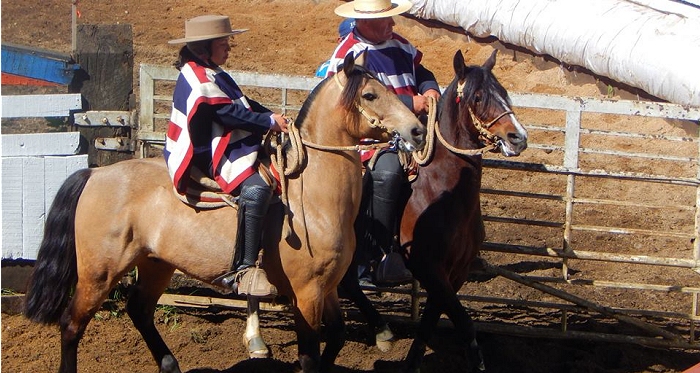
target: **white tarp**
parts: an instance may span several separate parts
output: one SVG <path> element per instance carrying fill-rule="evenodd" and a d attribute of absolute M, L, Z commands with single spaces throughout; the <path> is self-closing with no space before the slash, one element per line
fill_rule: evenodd
<path fill-rule="evenodd" d="M 449 25 L 460 27 L 476 37 L 496 36 L 501 41 L 526 48 L 538 54 L 549 55 L 567 64 L 581 66 L 597 74 L 643 90 L 662 99 L 678 104 L 700 106 L 700 10 L 695 6 L 667 0 L 590 0 L 586 1 L 568 0 L 414 0 L 411 13 L 420 18 L 437 20 Z"/>

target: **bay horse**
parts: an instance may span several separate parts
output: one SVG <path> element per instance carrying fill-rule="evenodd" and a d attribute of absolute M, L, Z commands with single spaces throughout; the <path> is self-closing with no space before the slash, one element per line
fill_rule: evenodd
<path fill-rule="evenodd" d="M 485 237 L 485 229 L 481 215 L 480 194 L 482 170 L 482 153 L 486 151 L 498 151 L 506 157 L 517 156 L 527 148 L 527 132 L 514 115 L 507 92 L 492 73 L 496 60 L 496 51 L 480 66 L 466 66 L 461 51 L 456 51 L 453 60 L 455 76 L 442 95 L 438 104 L 437 120 L 434 126 L 429 125 L 428 144 L 425 151 L 412 153 L 419 164 L 417 179 L 410 186 L 410 194 L 401 218 L 399 235 L 400 245 L 407 267 L 426 292 L 427 296 L 416 335 L 404 361 L 404 371 L 418 373 L 428 344 L 442 313 L 446 314 L 465 343 L 470 372 L 486 370 L 471 317 L 457 298 L 457 293 L 467 280 L 470 266 L 479 253 Z M 390 349 L 393 333 L 360 288 L 353 263 L 340 285 L 375 330 L 377 346 L 384 350 Z"/>
<path fill-rule="evenodd" d="M 180 373 L 179 364 L 155 327 L 154 314 L 158 299 L 167 287 L 175 270 L 210 284 L 230 270 L 237 225 L 237 212 L 234 208 L 198 209 L 185 204 L 176 196 L 163 158 L 126 160 L 109 166 L 77 171 L 63 183 L 48 213 L 44 234 L 26 296 L 25 314 L 32 322 L 59 323 L 61 335 L 60 373 L 77 372 L 77 350 L 85 329 L 112 289 L 127 272 L 137 267 L 137 282 L 129 290 L 126 311 L 143 337 L 161 373 Z M 298 347 L 298 358 L 303 372 L 329 371 L 344 343 L 344 322 L 337 293 L 337 286 L 350 263 L 355 247 L 354 220 L 358 212 L 361 195 L 361 165 L 356 146 L 361 138 L 378 136 L 387 140 L 395 132 L 411 147 L 422 147 L 426 129 L 400 100 L 362 66 L 362 61 L 350 57 L 344 61 L 343 72 L 320 83 L 305 100 L 296 122 L 306 156 L 301 172 L 290 174 L 286 183 L 288 202 L 286 210 L 273 204 L 267 217 L 263 245 L 265 252 L 263 267 L 280 294 L 289 298 L 293 310 Z M 319 334 L 322 322 L 332 332 L 321 355 Z M 294 231 L 289 237 L 283 236 L 282 223 L 285 215 Z"/>
<path fill-rule="evenodd" d="M 419 372 L 427 344 L 442 314 L 447 314 L 468 347 L 469 371 L 486 371 L 472 320 L 457 297 L 457 292 L 467 279 L 469 268 L 479 252 L 485 236 L 485 230 L 481 215 L 480 196 L 482 168 L 482 153 L 486 151 L 499 151 L 506 157 L 517 156 L 527 148 L 527 132 L 514 115 L 507 92 L 492 73 L 496 60 L 496 51 L 480 66 L 466 66 L 461 51 L 456 51 L 453 60 L 455 76 L 444 92 L 438 104 L 438 120 L 428 128 L 426 151 L 412 152 L 419 165 L 417 178 L 411 185 L 407 203 L 400 222 L 400 245 L 407 266 L 428 294 L 418 331 L 404 362 L 406 372 Z M 356 263 L 353 262 L 341 282 L 340 287 L 349 299 L 355 303 L 374 331 L 376 344 L 383 352 L 391 349 L 394 336 L 386 321 L 363 292 L 358 282 Z M 362 214 L 364 207 L 357 219 L 357 227 L 367 227 L 367 223 L 360 220 L 370 218 Z M 357 229 L 357 243 L 370 233 Z"/>

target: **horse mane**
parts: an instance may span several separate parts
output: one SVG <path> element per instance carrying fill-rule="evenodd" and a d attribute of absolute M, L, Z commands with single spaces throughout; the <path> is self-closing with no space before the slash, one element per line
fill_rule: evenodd
<path fill-rule="evenodd" d="M 304 121 L 306 116 L 307 116 L 310 109 L 311 105 L 315 100 L 322 87 L 323 87 L 329 82 L 330 77 L 321 81 L 311 92 L 307 97 L 302 105 L 295 122 L 300 126 Z"/>
<path fill-rule="evenodd" d="M 355 102 L 355 98 L 362 83 L 364 77 L 371 79 L 378 80 L 378 77 L 364 67 L 363 66 L 355 65 L 351 72 L 347 77 L 347 82 L 342 94 L 341 101 L 342 107 L 347 111 L 351 110 Z"/>
<path fill-rule="evenodd" d="M 347 78 L 347 82 L 343 90 L 340 102 L 342 107 L 347 111 L 351 110 L 355 102 L 355 98 L 363 80 L 362 78 L 366 77 L 377 80 L 379 79 L 371 72 L 362 66 L 355 65 L 353 69 Z M 303 123 L 310 109 L 311 105 L 315 100 L 322 87 L 324 87 L 330 80 L 335 78 L 333 76 L 329 76 L 320 82 L 311 92 L 302 105 L 297 118 L 296 123 Z M 338 69 L 342 71 L 342 64 Z"/>
<path fill-rule="evenodd" d="M 465 86 L 462 99 L 458 102 L 454 99 L 457 97 L 457 85 L 460 77 L 455 77 L 446 90 L 442 97 L 445 101 L 441 109 L 450 111 L 451 117 L 456 117 L 458 108 L 462 105 L 467 105 L 474 108 L 477 98 L 482 101 L 477 110 L 474 114 L 480 117 L 484 116 L 492 105 L 496 104 L 498 97 L 504 99 L 509 106 L 511 105 L 510 98 L 506 89 L 498 81 L 490 70 L 480 66 L 470 66 L 466 68 Z M 481 95 L 477 96 L 480 91 Z"/>

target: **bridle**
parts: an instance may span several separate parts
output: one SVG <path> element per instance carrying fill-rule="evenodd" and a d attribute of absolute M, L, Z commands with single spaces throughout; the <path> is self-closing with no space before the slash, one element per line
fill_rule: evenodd
<path fill-rule="evenodd" d="M 382 122 L 380 118 L 370 115 L 367 110 L 366 110 L 358 103 L 354 103 L 357 109 L 368 121 L 371 128 L 379 128 L 386 131 L 386 128 Z M 333 79 L 335 81 L 342 91 L 346 87 L 342 83 L 339 78 L 339 74 L 334 74 Z M 373 80 L 375 78 L 369 77 Z"/>
<path fill-rule="evenodd" d="M 467 104 L 467 109 L 473 123 L 479 134 L 479 140 L 485 145 L 477 149 L 464 149 L 458 148 L 448 143 L 446 139 L 442 136 L 437 119 L 437 103 L 434 97 L 430 96 L 428 102 L 428 118 L 427 125 L 426 146 L 420 151 L 414 151 L 412 154 L 415 161 L 421 166 L 427 164 L 431 159 L 434 152 L 435 137 L 437 137 L 438 141 L 450 151 L 456 154 L 469 156 L 481 154 L 498 149 L 500 146 L 500 139 L 488 129 L 505 116 L 513 114 L 511 110 L 505 111 L 487 123 L 485 123 L 475 115 L 471 107 Z M 457 84 L 457 92 L 455 97 L 455 101 L 458 105 L 464 98 L 463 93 L 466 82 L 466 80 Z"/>
<path fill-rule="evenodd" d="M 510 115 L 514 113 L 510 110 L 508 110 L 503 112 L 487 123 L 484 123 L 479 117 L 475 115 L 471 107 L 467 103 L 468 112 L 475 127 L 480 133 L 479 140 L 487 146 L 494 145 L 498 146 L 498 137 L 488 130 L 489 128 L 506 115 Z M 466 79 L 462 82 L 458 82 L 456 90 L 456 96 L 455 100 L 458 105 L 464 97 L 463 94 L 466 83 Z"/>

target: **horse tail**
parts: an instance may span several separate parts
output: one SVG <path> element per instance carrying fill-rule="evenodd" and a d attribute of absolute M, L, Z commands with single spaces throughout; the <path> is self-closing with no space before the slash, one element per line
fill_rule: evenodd
<path fill-rule="evenodd" d="M 82 169 L 72 174 L 62 185 L 56 195 L 48 214 L 45 226 L 44 233 L 27 291 L 24 311 L 24 315 L 29 319 L 35 322 L 47 324 L 57 323 L 68 303 L 77 281 L 77 271 L 75 237 L 75 219 L 77 203 L 91 174 L 91 169 Z"/>

